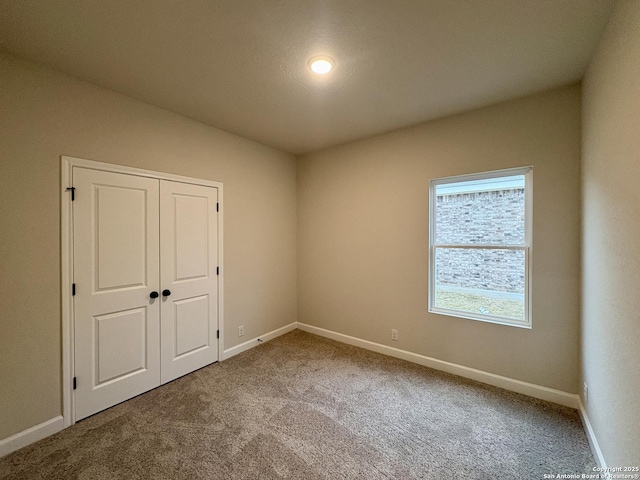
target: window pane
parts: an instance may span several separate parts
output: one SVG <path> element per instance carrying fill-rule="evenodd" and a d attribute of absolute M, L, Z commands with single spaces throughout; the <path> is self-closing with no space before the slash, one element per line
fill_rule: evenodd
<path fill-rule="evenodd" d="M 435 270 L 436 274 L 434 307 L 499 317 L 505 317 L 525 321 L 525 250 L 446 248 L 435 248 Z"/>
<path fill-rule="evenodd" d="M 523 245 L 525 240 L 525 226 L 524 175 L 441 184 L 435 186 L 436 201 L 435 244 L 480 244 L 503 245 Z"/>

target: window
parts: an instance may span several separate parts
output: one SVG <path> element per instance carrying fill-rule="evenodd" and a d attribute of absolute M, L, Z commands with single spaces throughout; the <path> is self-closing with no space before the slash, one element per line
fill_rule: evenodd
<path fill-rule="evenodd" d="M 431 180 L 430 185 L 430 269 L 429 312 L 490 322 L 531 328 L 530 272 L 532 227 L 532 168 L 527 167 Z"/>

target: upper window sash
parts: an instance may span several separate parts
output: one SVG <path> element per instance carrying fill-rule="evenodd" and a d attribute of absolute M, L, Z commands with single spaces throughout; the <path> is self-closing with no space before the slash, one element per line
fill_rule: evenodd
<path fill-rule="evenodd" d="M 499 246 L 513 246 L 530 247 L 532 233 L 532 167 L 528 166 L 488 172 L 447 177 L 436 179 L 430 181 L 430 246 L 473 246 L 484 246 L 488 248 Z M 443 194 L 466 193 L 478 193 L 487 191 L 486 182 L 483 187 L 483 181 L 496 180 L 490 184 L 496 187 L 489 190 L 496 191 L 513 188 L 513 180 L 514 176 L 524 176 L 525 214 L 525 223 L 522 237 L 509 240 L 501 239 L 494 239 L 488 242 L 484 241 L 469 242 L 449 241 L 437 232 L 437 213 L 436 209 L 438 192 L 439 187 L 446 187 L 451 184 L 451 188 Z M 454 184 L 466 183 L 464 190 Z"/>

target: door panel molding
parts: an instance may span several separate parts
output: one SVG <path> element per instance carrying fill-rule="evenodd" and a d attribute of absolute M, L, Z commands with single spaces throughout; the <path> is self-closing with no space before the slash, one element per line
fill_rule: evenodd
<path fill-rule="evenodd" d="M 74 332 L 75 325 L 73 295 L 74 280 L 73 275 L 73 213 L 72 194 L 85 196 L 86 192 L 68 190 L 73 184 L 73 168 L 78 167 L 107 172 L 117 173 L 200 186 L 213 187 L 217 189 L 217 228 L 217 247 L 215 267 L 219 267 L 219 275 L 216 275 L 217 288 L 214 293 L 217 298 L 216 314 L 220 333 L 219 338 L 215 338 L 215 331 L 213 341 L 217 342 L 216 359 L 220 361 L 224 343 L 224 302 L 223 287 L 224 283 L 223 246 L 223 184 L 220 182 L 148 170 L 67 156 L 60 156 L 61 168 L 61 288 L 62 322 L 62 416 L 64 429 L 76 422 L 73 388 L 74 380 L 75 345 Z M 135 286 L 119 287 L 120 288 L 136 290 Z M 192 279 L 182 279 L 181 282 L 190 283 Z M 190 356 L 188 352 L 183 352 L 184 357 Z M 88 288 L 80 285 L 77 288 Z M 112 290 L 105 287 L 105 291 Z M 200 349 L 195 348 L 194 353 Z"/>

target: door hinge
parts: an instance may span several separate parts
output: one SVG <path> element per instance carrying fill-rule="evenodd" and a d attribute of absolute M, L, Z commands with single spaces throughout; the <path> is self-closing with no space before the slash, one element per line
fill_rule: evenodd
<path fill-rule="evenodd" d="M 75 296 L 76 294 L 76 285 L 74 282 L 72 285 L 72 296 Z"/>
<path fill-rule="evenodd" d="M 219 209 L 219 203 L 216 203 L 216 210 L 218 213 Z"/>
<path fill-rule="evenodd" d="M 216 267 L 216 275 L 219 275 L 219 267 Z"/>
<path fill-rule="evenodd" d="M 77 386 L 77 378 L 75 377 L 73 377 L 73 390 L 76 390 Z"/>
<path fill-rule="evenodd" d="M 221 331 L 217 330 L 217 337 L 215 337 L 219 339 L 220 337 L 220 332 Z"/>
<path fill-rule="evenodd" d="M 70 187 L 66 188 L 66 191 L 71 191 L 71 201 L 74 201 L 75 199 L 75 187 Z"/>

